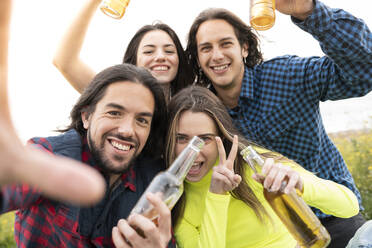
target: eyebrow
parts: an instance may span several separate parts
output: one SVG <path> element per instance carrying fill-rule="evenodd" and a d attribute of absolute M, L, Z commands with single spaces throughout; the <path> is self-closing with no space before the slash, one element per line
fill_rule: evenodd
<path fill-rule="evenodd" d="M 211 133 L 207 133 L 198 135 L 196 136 L 200 137 L 213 136 L 217 136 L 217 134 Z M 177 133 L 177 135 L 182 136 L 189 136 L 189 135 L 181 133 Z"/>
<path fill-rule="evenodd" d="M 226 37 L 221 39 L 217 42 L 221 42 L 230 40 L 234 40 L 234 38 L 232 37 Z M 210 42 L 205 42 L 198 45 L 198 47 L 200 47 L 205 46 L 210 44 Z"/>
<path fill-rule="evenodd" d="M 150 47 L 152 48 L 157 47 L 155 45 L 151 44 L 146 44 L 142 47 Z M 168 44 L 163 45 L 163 47 L 175 47 L 175 45 L 170 43 Z"/>
<path fill-rule="evenodd" d="M 126 108 L 124 106 L 114 103 L 109 103 L 104 107 L 109 108 L 113 108 L 121 110 L 125 110 Z M 144 116 L 153 117 L 153 113 L 149 112 L 140 112 L 139 115 Z"/>

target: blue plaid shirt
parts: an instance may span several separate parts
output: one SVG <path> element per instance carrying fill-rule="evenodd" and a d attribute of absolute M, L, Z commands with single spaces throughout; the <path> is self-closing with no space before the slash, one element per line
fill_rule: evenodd
<path fill-rule="evenodd" d="M 238 107 L 228 110 L 239 130 L 248 138 L 268 148 L 278 152 L 294 160 L 308 170 L 313 172 L 319 177 L 331 180 L 344 185 L 351 189 L 357 196 L 361 206 L 361 197 L 341 155 L 326 133 L 323 124 L 319 107 L 320 101 L 335 100 L 363 96 L 372 90 L 372 35 L 365 23 L 361 20 L 340 9 L 331 9 L 316 0 L 314 12 L 303 22 L 292 19 L 298 26 L 318 40 L 326 56 L 318 57 L 300 58 L 296 56 L 285 56 L 274 58 L 252 68 L 245 68 L 244 77 Z M 316 209 L 315 213 L 321 218 L 328 216 Z"/>

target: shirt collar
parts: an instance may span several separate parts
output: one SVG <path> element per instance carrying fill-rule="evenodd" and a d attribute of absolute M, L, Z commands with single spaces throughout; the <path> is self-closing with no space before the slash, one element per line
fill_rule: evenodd
<path fill-rule="evenodd" d="M 82 142 L 82 162 L 89 165 L 97 170 L 102 174 L 103 174 L 102 170 L 97 166 L 91 154 L 87 140 L 86 136 L 84 136 Z M 136 192 L 136 188 L 135 183 L 136 176 L 133 166 L 131 166 L 128 171 L 124 173 L 121 175 L 121 179 L 122 183 L 125 188 L 129 188 L 131 191 Z"/>
<path fill-rule="evenodd" d="M 242 83 L 241 89 L 240 98 L 244 98 L 253 99 L 254 94 L 254 90 L 253 83 L 254 85 L 253 69 L 251 68 L 245 67 L 243 80 Z"/>

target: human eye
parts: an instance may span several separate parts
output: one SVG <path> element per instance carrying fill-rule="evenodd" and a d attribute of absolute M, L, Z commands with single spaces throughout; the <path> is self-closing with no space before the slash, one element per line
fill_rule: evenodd
<path fill-rule="evenodd" d="M 153 50 L 145 50 L 144 49 L 143 54 L 145 54 L 149 55 L 153 53 Z"/>
<path fill-rule="evenodd" d="M 233 43 L 230 41 L 226 41 L 222 43 L 222 47 L 230 47 Z"/>
<path fill-rule="evenodd" d="M 186 136 L 182 135 L 177 135 L 176 138 L 176 143 L 180 144 L 184 144 L 188 142 L 188 138 Z"/>
<path fill-rule="evenodd" d="M 208 52 L 212 49 L 211 48 L 210 46 L 204 46 L 200 48 L 200 51 L 203 52 Z"/>
<path fill-rule="evenodd" d="M 113 111 L 109 111 L 106 113 L 110 116 L 114 117 L 118 117 L 122 114 L 118 111 L 112 110 Z"/>
<path fill-rule="evenodd" d="M 148 118 L 140 117 L 138 119 L 137 117 L 137 122 L 142 126 L 149 126 L 150 124 L 150 120 Z"/>
<path fill-rule="evenodd" d="M 207 144 L 213 141 L 214 138 L 211 136 L 204 136 L 200 137 L 204 142 L 206 144 Z"/>
<path fill-rule="evenodd" d="M 174 54 L 177 52 L 174 50 L 166 50 L 164 51 L 168 54 Z"/>

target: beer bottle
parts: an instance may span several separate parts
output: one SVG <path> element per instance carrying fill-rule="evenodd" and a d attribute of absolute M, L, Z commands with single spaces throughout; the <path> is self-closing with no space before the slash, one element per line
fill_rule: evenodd
<path fill-rule="evenodd" d="M 101 5 L 100 9 L 107 15 L 113 18 L 118 19 L 122 18 L 129 3 L 129 0 L 104 0 Z"/>
<path fill-rule="evenodd" d="M 147 199 L 145 195 L 149 192 L 159 195 L 168 208 L 172 209 L 183 193 L 183 182 L 194 162 L 198 154 L 204 145 L 204 141 L 195 135 L 189 142 L 188 144 L 167 170 L 156 175 L 148 187 L 138 201 L 130 213 L 140 214 L 152 220 L 157 224 L 158 213 L 155 210 L 151 204 Z"/>
<path fill-rule="evenodd" d="M 266 30 L 271 28 L 275 23 L 275 0 L 250 0 L 250 23 L 253 28 L 260 31 Z"/>
<path fill-rule="evenodd" d="M 327 230 L 322 225 L 319 220 L 302 198 L 299 191 L 292 191 L 288 194 L 282 193 L 288 181 L 283 181 L 281 188 L 278 192 L 271 192 L 264 188 L 264 196 L 274 211 L 291 234 L 298 243 L 299 247 L 312 248 L 322 248 L 327 246 L 330 242 L 330 236 Z M 249 164 L 255 173 L 257 173 L 256 166 L 263 167 L 264 161 L 256 151 L 250 146 L 249 146 L 244 149 L 240 153 L 245 161 Z"/>

